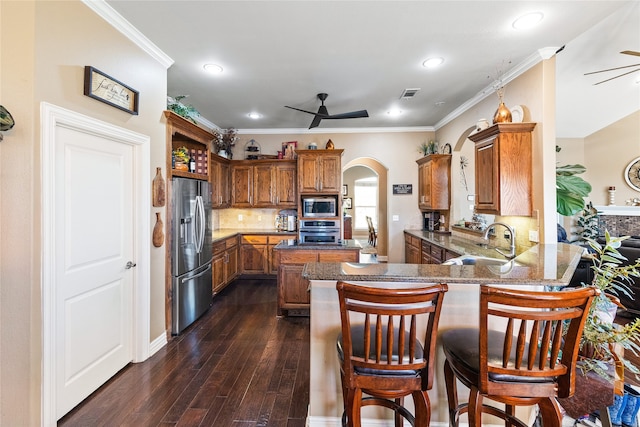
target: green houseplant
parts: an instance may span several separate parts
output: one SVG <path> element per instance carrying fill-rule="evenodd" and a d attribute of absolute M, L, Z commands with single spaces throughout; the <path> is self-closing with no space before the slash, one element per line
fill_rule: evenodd
<path fill-rule="evenodd" d="M 615 313 L 617 306 L 612 294 L 616 295 L 625 294 L 633 297 L 630 285 L 633 277 L 640 277 L 640 259 L 627 265 L 620 265 L 627 259 L 617 250 L 629 236 L 613 237 L 605 230 L 605 244 L 600 244 L 596 240 L 588 238 L 586 240 L 594 253 L 593 262 L 594 279 L 592 283 L 582 284 L 586 286 L 593 285 L 601 291 L 600 295 L 595 299 L 584 327 L 581 343 L 582 363 L 583 372 L 592 370 L 604 377 L 613 380 L 607 370 L 612 360 L 619 360 L 625 370 L 634 374 L 639 374 L 640 370 L 622 355 L 618 354 L 616 347 L 628 350 L 638 355 L 640 351 L 640 317 L 625 325 L 619 325 L 613 324 L 613 316 L 608 319 L 606 313 Z"/>
<path fill-rule="evenodd" d="M 586 168 L 582 165 L 578 164 L 573 164 L 569 165 L 556 165 L 556 194 L 557 212 L 561 215 L 566 216 L 570 216 L 574 215 L 585 207 L 585 202 L 584 198 L 588 196 L 592 189 L 590 184 L 580 177 L 576 176 L 585 172 Z M 556 153 L 562 149 L 558 146 L 556 146 Z"/>

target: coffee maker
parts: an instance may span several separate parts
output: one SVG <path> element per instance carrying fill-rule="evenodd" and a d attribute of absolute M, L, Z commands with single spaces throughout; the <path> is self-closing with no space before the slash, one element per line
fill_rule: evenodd
<path fill-rule="evenodd" d="M 438 230 L 440 219 L 440 212 L 423 212 L 423 231 L 433 231 Z"/>

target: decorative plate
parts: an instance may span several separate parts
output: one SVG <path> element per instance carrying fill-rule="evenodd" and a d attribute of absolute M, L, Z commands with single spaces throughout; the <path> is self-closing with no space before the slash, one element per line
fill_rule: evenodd
<path fill-rule="evenodd" d="M 627 184 L 635 190 L 640 192 L 640 156 L 630 162 L 626 168 L 624 174 Z"/>
<path fill-rule="evenodd" d="M 521 105 L 518 105 L 511 107 L 512 121 L 512 123 L 519 123 L 523 122 L 524 116 L 524 111 L 522 106 Z"/>

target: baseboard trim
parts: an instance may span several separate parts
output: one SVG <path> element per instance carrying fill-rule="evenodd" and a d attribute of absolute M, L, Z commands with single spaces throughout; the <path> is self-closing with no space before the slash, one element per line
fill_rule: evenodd
<path fill-rule="evenodd" d="M 149 357 L 153 356 L 153 355 L 167 344 L 167 336 L 166 331 L 165 331 L 150 343 L 149 350 Z"/>

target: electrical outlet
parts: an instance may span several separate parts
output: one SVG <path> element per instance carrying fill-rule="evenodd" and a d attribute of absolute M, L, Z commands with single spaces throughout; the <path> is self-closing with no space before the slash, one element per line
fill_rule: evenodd
<path fill-rule="evenodd" d="M 529 240 L 532 242 L 539 242 L 539 235 L 537 230 L 529 230 Z"/>
<path fill-rule="evenodd" d="M 241 222 L 243 221 L 243 216 L 242 214 L 238 214 L 238 221 Z"/>
<path fill-rule="evenodd" d="M 258 222 L 261 222 L 262 220 L 262 216 L 260 215 L 258 215 Z"/>
<path fill-rule="evenodd" d="M 399 221 L 399 215 L 393 215 L 392 217 L 392 221 L 396 222 Z"/>

